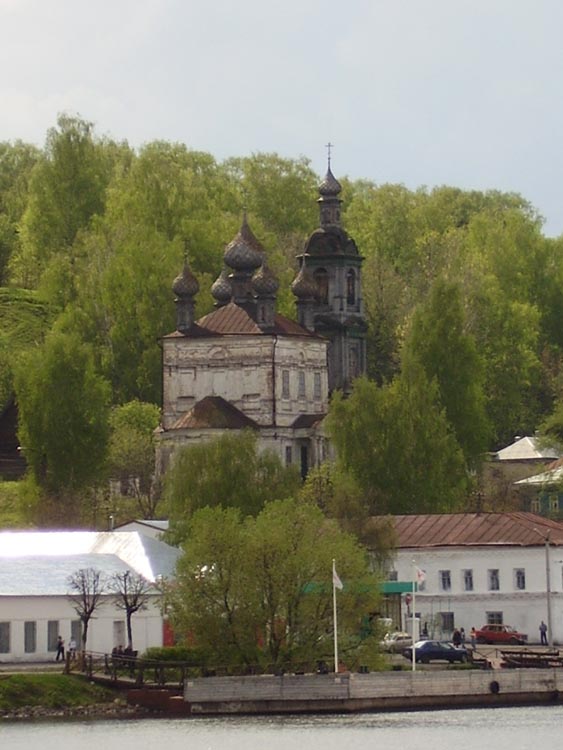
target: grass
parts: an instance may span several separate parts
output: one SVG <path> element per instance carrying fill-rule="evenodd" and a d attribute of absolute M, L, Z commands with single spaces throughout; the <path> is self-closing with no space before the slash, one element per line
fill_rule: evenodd
<path fill-rule="evenodd" d="M 22 485 L 21 481 L 0 481 L 0 528 L 24 528 L 29 527 L 30 523 L 25 511 L 21 497 Z"/>
<path fill-rule="evenodd" d="M 0 710 L 5 711 L 14 710 L 25 707 L 42 707 L 50 709 L 58 709 L 111 702 L 116 695 L 110 690 L 91 683 L 79 677 L 70 675 L 52 674 L 15 674 L 13 675 L 0 675 Z"/>

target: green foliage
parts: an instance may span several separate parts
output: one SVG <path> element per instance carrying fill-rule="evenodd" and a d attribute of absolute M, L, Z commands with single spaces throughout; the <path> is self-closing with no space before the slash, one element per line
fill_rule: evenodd
<path fill-rule="evenodd" d="M 182 662 L 191 666 L 206 666 L 209 662 L 209 655 L 205 649 L 195 646 L 177 645 L 179 646 L 153 647 L 149 648 L 144 652 L 143 657 L 148 660 L 176 662 Z"/>
<path fill-rule="evenodd" d="M 390 384 L 381 387 L 365 379 L 356 380 L 351 396 L 345 400 L 338 394 L 333 398 L 327 420 L 329 432 L 336 448 L 340 470 L 350 474 L 364 492 L 366 505 L 365 510 L 369 515 L 391 513 L 395 514 L 451 512 L 461 507 L 468 487 L 464 458 L 442 408 L 436 383 L 428 381 L 422 368 L 413 364 Z"/>
<path fill-rule="evenodd" d="M 334 522 L 325 519 L 320 509 L 298 500 L 281 500 L 267 504 L 258 516 L 244 519 L 236 508 L 205 508 L 197 512 L 190 521 L 189 538 L 179 564 L 176 585 L 171 595 L 171 613 L 176 632 L 189 634 L 219 664 L 242 664 L 276 668 L 323 659 L 329 660 L 333 650 L 332 627 L 332 560 L 336 558 L 339 574 L 345 585 L 344 591 L 338 593 L 339 637 L 343 658 L 352 666 L 358 658 L 367 659 L 368 643 L 360 638 L 362 619 L 375 609 L 379 597 L 377 581 L 370 573 L 365 553 L 351 535 L 344 534 Z"/>
<path fill-rule="evenodd" d="M 100 471 L 105 458 L 108 434 L 108 407 L 110 394 L 108 384 L 96 374 L 90 350 L 75 337 L 52 331 L 42 347 L 23 353 L 15 369 L 15 383 L 20 420 L 19 438 L 32 473 L 41 486 L 51 492 L 75 490 L 101 480 Z"/>
<path fill-rule="evenodd" d="M 473 466 L 487 447 L 490 429 L 485 409 L 485 398 L 483 386 L 483 364 L 478 354 L 474 337 L 466 329 L 465 318 L 459 286 L 439 279 L 434 283 L 428 302 L 416 310 L 403 352 L 403 366 L 408 367 L 411 362 L 416 362 L 423 369 L 427 379 L 437 385 L 439 401 L 445 409 L 447 418 L 453 429 L 468 463 Z"/>
<path fill-rule="evenodd" d="M 164 482 L 164 494 L 174 538 L 184 540 L 186 531 L 185 525 L 190 516 L 199 508 L 219 506 L 237 508 L 245 515 L 257 515 L 267 500 L 280 499 L 292 496 L 300 486 L 300 478 L 295 467 L 284 467 L 275 454 L 258 452 L 256 436 L 249 430 L 234 435 L 226 434 L 215 440 L 178 449 L 174 455 L 172 464 L 166 474 Z"/>

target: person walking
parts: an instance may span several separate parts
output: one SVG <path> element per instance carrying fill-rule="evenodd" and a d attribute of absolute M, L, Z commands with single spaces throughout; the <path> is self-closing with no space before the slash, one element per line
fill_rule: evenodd
<path fill-rule="evenodd" d="M 548 645 L 547 634 L 547 626 L 543 620 L 542 620 L 539 627 L 540 635 L 540 639 L 541 645 L 545 645 L 546 646 Z"/>

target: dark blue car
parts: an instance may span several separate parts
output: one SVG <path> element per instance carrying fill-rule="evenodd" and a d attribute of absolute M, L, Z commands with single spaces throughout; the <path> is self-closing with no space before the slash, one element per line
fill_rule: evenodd
<path fill-rule="evenodd" d="M 418 641 L 414 646 L 416 662 L 426 663 L 439 660 L 447 661 L 451 663 L 456 662 L 465 663 L 468 659 L 468 655 L 467 650 L 463 647 L 454 647 L 451 643 L 441 642 L 433 640 Z M 402 655 L 407 659 L 412 661 L 412 647 L 404 650 Z"/>

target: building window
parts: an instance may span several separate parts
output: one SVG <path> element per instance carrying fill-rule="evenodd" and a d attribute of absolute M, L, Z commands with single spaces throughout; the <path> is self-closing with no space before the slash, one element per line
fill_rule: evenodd
<path fill-rule="evenodd" d="M 51 652 L 57 652 L 57 641 L 59 633 L 59 621 L 48 621 L 47 626 L 47 650 Z"/>
<path fill-rule="evenodd" d="M 10 622 L 0 622 L 0 653 L 10 653 Z"/>
<path fill-rule="evenodd" d="M 285 451 L 285 462 L 287 466 L 291 465 L 292 461 L 292 447 L 290 446 L 286 446 Z"/>
<path fill-rule="evenodd" d="M 347 280 L 347 305 L 351 306 L 355 305 L 356 301 L 356 275 L 354 269 L 349 269 L 347 273 L 346 282 Z"/>
<path fill-rule="evenodd" d="M 77 644 L 80 644 L 82 639 L 82 623 L 80 619 L 76 620 L 71 620 L 71 638 L 76 641 Z"/>
<path fill-rule="evenodd" d="M 328 275 L 326 269 L 320 268 L 315 270 L 313 275 L 316 282 L 318 291 L 318 297 L 320 304 L 324 305 L 328 305 L 329 289 Z"/>
<path fill-rule="evenodd" d="M 282 398 L 286 399 L 290 399 L 290 374 L 289 370 L 282 370 Z"/>
<path fill-rule="evenodd" d="M 35 621 L 25 621 L 24 624 L 24 649 L 25 653 L 32 653 L 36 652 L 37 632 L 37 625 Z"/>
<path fill-rule="evenodd" d="M 398 573 L 396 570 L 392 570 L 387 572 L 387 580 L 390 581 L 398 581 Z"/>
<path fill-rule="evenodd" d="M 540 501 L 537 497 L 531 501 L 531 512 L 538 513 L 540 512 Z"/>
<path fill-rule="evenodd" d="M 473 573 L 472 569 L 464 569 L 463 572 L 463 583 L 465 591 L 474 591 L 473 577 Z"/>
<path fill-rule="evenodd" d="M 500 589 L 499 576 L 499 569 L 488 569 L 488 589 L 491 591 L 497 591 Z"/>
<path fill-rule="evenodd" d="M 451 591 L 451 575 L 450 570 L 440 570 L 439 573 L 440 589 L 443 591 Z"/>
<path fill-rule="evenodd" d="M 503 613 L 498 611 L 493 612 L 486 612 L 486 621 L 488 625 L 492 625 L 503 624 Z"/>
<path fill-rule="evenodd" d="M 306 385 L 305 372 L 301 370 L 298 373 L 298 398 L 303 399 L 306 397 Z"/>
<path fill-rule="evenodd" d="M 314 400 L 320 400 L 322 396 L 321 385 L 321 374 L 318 372 L 314 372 Z"/>
<path fill-rule="evenodd" d="M 550 507 L 550 511 L 555 513 L 558 512 L 559 508 L 559 504 L 558 497 L 557 495 L 550 495 L 549 500 Z"/>
<path fill-rule="evenodd" d="M 514 570 L 514 582 L 516 590 L 525 590 L 526 586 L 525 569 L 519 568 Z"/>
<path fill-rule="evenodd" d="M 454 612 L 439 612 L 440 624 L 442 632 L 452 632 L 454 629 Z"/>

